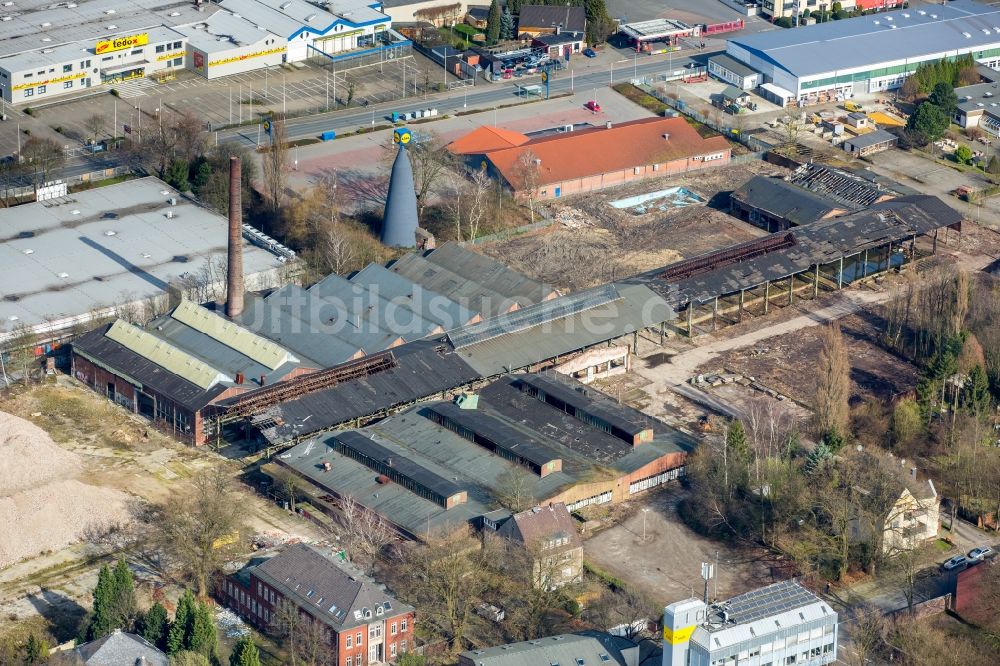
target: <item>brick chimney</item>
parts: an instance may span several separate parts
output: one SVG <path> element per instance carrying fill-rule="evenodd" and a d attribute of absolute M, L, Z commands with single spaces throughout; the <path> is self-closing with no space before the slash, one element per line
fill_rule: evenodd
<path fill-rule="evenodd" d="M 226 308 L 226 315 L 231 318 L 237 317 L 242 313 L 244 306 L 244 287 L 242 245 L 241 174 L 241 163 L 238 157 L 232 156 L 230 160 L 229 213 L 228 238 L 227 295 Z"/>

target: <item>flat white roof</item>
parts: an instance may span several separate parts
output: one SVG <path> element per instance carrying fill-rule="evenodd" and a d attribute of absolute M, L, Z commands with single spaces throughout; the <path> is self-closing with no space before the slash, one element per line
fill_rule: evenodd
<path fill-rule="evenodd" d="M 176 26 L 203 20 L 218 10 L 214 5 L 205 4 L 200 12 L 190 0 L 73 0 L 57 3 L 52 0 L 15 0 L 10 7 L 0 6 L 0 58 L 41 49 L 50 43 L 53 47 L 71 42 L 95 42 L 108 36 L 133 34 L 161 26 Z"/>
<path fill-rule="evenodd" d="M 652 20 L 626 24 L 622 26 L 620 31 L 634 38 L 648 40 L 672 35 L 692 30 L 691 26 L 681 21 L 668 19 L 654 19 Z"/>
<path fill-rule="evenodd" d="M 275 34 L 268 30 L 249 21 L 241 16 L 237 16 L 227 11 L 219 11 L 204 22 L 177 28 L 178 32 L 186 36 L 191 45 L 207 53 L 225 51 L 243 46 L 255 44 Z M 285 43 L 285 36 L 279 36 L 281 43 Z"/>
<path fill-rule="evenodd" d="M 164 293 L 169 282 L 197 276 L 207 262 L 226 259 L 227 219 L 178 195 L 172 188 L 156 178 L 148 177 L 72 194 L 64 198 L 0 209 L 0 265 L 4 266 L 3 290 L 0 296 L 0 334 L 12 330 L 19 324 L 33 325 L 79 315 L 126 300 L 134 301 Z M 248 276 L 279 267 L 282 262 L 272 253 L 244 242 L 244 271 Z M 167 199 L 174 197 L 178 203 L 172 207 Z"/>

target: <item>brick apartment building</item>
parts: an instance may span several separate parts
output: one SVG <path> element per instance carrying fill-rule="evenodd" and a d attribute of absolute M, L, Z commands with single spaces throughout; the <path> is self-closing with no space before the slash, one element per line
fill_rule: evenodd
<path fill-rule="evenodd" d="M 394 663 L 398 656 L 415 648 L 414 635 L 415 612 L 413 608 L 398 601 L 365 576 L 317 548 L 303 544 L 295 544 L 278 555 L 262 561 L 253 561 L 238 572 L 221 580 L 218 595 L 223 603 L 259 629 L 267 630 L 280 601 L 284 598 L 297 606 L 302 614 L 329 627 L 331 644 L 337 656 L 336 666 L 363 666 Z"/>

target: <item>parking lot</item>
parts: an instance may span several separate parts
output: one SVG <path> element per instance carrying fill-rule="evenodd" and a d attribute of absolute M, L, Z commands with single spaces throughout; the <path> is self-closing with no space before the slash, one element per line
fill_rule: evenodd
<path fill-rule="evenodd" d="M 105 129 L 96 136 L 98 140 L 115 135 L 123 136 L 125 124 L 139 134 L 170 118 L 172 113 L 191 113 L 213 127 L 243 122 L 270 112 L 294 114 L 332 110 L 346 107 L 349 97 L 353 107 L 425 96 L 457 81 L 440 66 L 415 52 L 410 56 L 350 69 L 315 59 L 305 62 L 253 71 L 214 80 L 205 79 L 189 71 L 179 72 L 174 80 L 162 84 L 151 78 L 130 80 L 116 85 L 119 96 L 110 95 L 110 88 L 96 89 L 92 94 L 34 107 L 30 116 L 23 107 L 7 107 L 8 121 L 0 125 L 0 154 L 13 154 L 18 148 L 18 130 L 23 142 L 29 135 L 53 138 L 70 150 L 79 149 L 92 132 L 86 128 L 87 120 L 96 115 L 105 118 Z"/>

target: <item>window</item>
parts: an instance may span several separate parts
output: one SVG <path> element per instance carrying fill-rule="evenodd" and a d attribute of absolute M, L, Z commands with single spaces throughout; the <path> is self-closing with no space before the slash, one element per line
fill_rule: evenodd
<path fill-rule="evenodd" d="M 353 666 L 353 658 L 352 656 L 348 656 L 346 662 L 346 666 Z"/>
<path fill-rule="evenodd" d="M 158 53 L 163 53 L 165 50 L 165 45 L 157 45 L 155 48 L 155 52 Z"/>
<path fill-rule="evenodd" d="M 346 647 L 349 648 L 353 648 L 352 637 L 351 635 L 347 635 L 346 640 Z"/>
<path fill-rule="evenodd" d="M 397 647 L 396 643 L 391 643 L 390 646 L 390 656 L 394 659 L 397 655 Z"/>
<path fill-rule="evenodd" d="M 67 64 L 63 66 L 63 71 L 64 73 L 71 72 L 72 70 L 72 64 Z"/>
<path fill-rule="evenodd" d="M 180 57 L 173 60 L 173 66 L 182 66 L 183 64 L 183 59 L 184 58 Z"/>
<path fill-rule="evenodd" d="M 182 47 L 182 42 L 180 41 L 177 41 L 173 42 L 172 47 L 174 49 L 178 49 Z"/>
<path fill-rule="evenodd" d="M 23 75 L 25 79 L 34 77 L 32 73 L 26 73 Z"/>
<path fill-rule="evenodd" d="M 408 623 L 408 619 L 404 618 L 401 622 L 401 626 L 400 628 L 401 632 L 406 632 L 407 630 Z"/>
<path fill-rule="evenodd" d="M 64 89 L 69 89 L 73 87 L 73 83 L 75 83 L 71 80 L 69 81 L 65 81 L 63 84 Z"/>
<path fill-rule="evenodd" d="M 791 655 L 786 657 L 785 664 L 788 665 L 795 664 L 796 662 L 797 656 L 795 655 Z"/>
<path fill-rule="evenodd" d="M 358 646 L 362 645 L 363 641 L 363 635 L 360 631 L 356 633 L 356 643 Z"/>
<path fill-rule="evenodd" d="M 402 640 L 400 643 L 400 650 L 405 653 L 407 649 L 408 640 Z"/>
<path fill-rule="evenodd" d="M 397 635 L 397 624 L 396 622 L 392 622 L 390 630 L 391 630 L 391 635 L 393 636 Z"/>
<path fill-rule="evenodd" d="M 43 85 L 39 86 L 38 87 L 38 93 L 41 94 L 45 94 L 47 89 L 47 86 Z"/>
<path fill-rule="evenodd" d="M 105 62 L 113 60 L 113 56 L 106 56 L 102 58 L 102 62 Z"/>
<path fill-rule="evenodd" d="M 131 51 L 131 55 L 142 55 L 143 53 L 143 49 L 139 48 L 141 49 L 135 49 Z"/>

